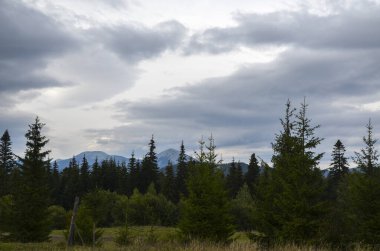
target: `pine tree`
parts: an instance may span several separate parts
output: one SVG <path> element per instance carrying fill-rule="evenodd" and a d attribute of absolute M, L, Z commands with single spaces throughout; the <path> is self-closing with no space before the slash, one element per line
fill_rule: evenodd
<path fill-rule="evenodd" d="M 260 168 L 255 153 L 253 153 L 250 158 L 250 159 L 247 172 L 246 173 L 244 178 L 245 182 L 248 186 L 251 194 L 251 196 L 255 197 L 256 195 L 255 187 L 256 187 L 260 173 Z"/>
<path fill-rule="evenodd" d="M 90 171 L 88 162 L 85 155 L 84 154 L 82 161 L 80 169 L 80 195 L 86 194 L 90 189 L 90 182 L 91 184 L 90 177 Z"/>
<path fill-rule="evenodd" d="M 179 154 L 177 166 L 176 181 L 176 189 L 177 193 L 175 202 L 178 202 L 181 196 L 186 196 L 187 194 L 186 184 L 186 180 L 188 176 L 188 165 L 183 140 L 180 147 L 180 152 Z"/>
<path fill-rule="evenodd" d="M 142 162 L 141 177 L 141 192 L 144 193 L 147 191 L 148 186 L 152 183 L 157 187 L 158 183 L 158 175 L 159 171 L 157 163 L 157 157 L 155 151 L 155 143 L 153 134 L 149 144 L 149 151 L 144 158 Z"/>
<path fill-rule="evenodd" d="M 13 238 L 21 242 L 35 242 L 46 241 L 49 237 L 50 229 L 50 225 L 47 219 L 49 201 L 50 196 L 47 173 L 46 171 L 51 162 L 47 157 L 50 151 L 44 151 L 43 149 L 48 142 L 47 138 L 40 133 L 44 125 L 37 116 L 33 124 L 29 125 L 29 129 L 25 136 L 27 140 L 26 147 L 25 157 L 20 159 L 21 163 L 20 170 L 20 175 L 14 195 L 14 203 L 12 233 Z"/>
<path fill-rule="evenodd" d="M 205 153 L 203 147 L 205 143 L 200 142 L 200 152 L 196 153 L 199 158 L 197 163 L 193 167 L 187 182 L 188 197 L 182 201 L 181 216 L 179 227 L 182 233 L 185 237 L 220 242 L 224 242 L 229 241 L 234 231 L 232 224 L 232 220 L 229 201 L 227 195 L 224 185 L 222 173 L 216 169 L 216 161 L 215 146 L 212 138 L 211 138 L 208 146 L 209 152 Z"/>
<path fill-rule="evenodd" d="M 0 197 L 1 197 L 10 193 L 11 191 L 11 173 L 15 165 L 14 156 L 12 152 L 10 135 L 6 129 L 0 140 Z"/>

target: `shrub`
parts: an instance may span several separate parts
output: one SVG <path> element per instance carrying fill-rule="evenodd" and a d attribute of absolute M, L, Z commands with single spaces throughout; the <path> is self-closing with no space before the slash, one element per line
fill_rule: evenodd
<path fill-rule="evenodd" d="M 66 222 L 67 214 L 64 208 L 60 206 L 56 205 L 53 205 L 48 208 L 49 221 L 51 224 L 51 229 L 65 229 L 66 225 Z"/>

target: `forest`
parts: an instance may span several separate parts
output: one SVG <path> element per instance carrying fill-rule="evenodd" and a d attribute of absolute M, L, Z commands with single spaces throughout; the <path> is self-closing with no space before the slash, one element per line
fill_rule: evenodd
<path fill-rule="evenodd" d="M 199 142 L 199 146 L 194 158 L 188 158 L 184 142 L 179 146 L 180 154 L 176 166 L 169 162 L 162 171 L 157 167 L 156 144 L 153 135 L 148 144 L 149 150 L 141 161 L 132 152 L 128 162 L 119 163 L 112 159 L 97 161 L 90 166 L 85 157 L 79 164 L 74 157 L 63 170 L 59 170 L 56 162 L 49 160 L 48 139 L 43 133 L 44 123 L 37 117 L 26 133 L 25 156 L 16 156 L 12 151 L 12 140 L 7 128 L 0 139 L 0 242 L 49 242 L 52 230 L 63 230 L 67 234 L 75 198 L 79 196 L 80 204 L 76 220 L 75 245 L 101 245 L 102 229 L 109 227 L 121 227 L 115 235 L 115 241 L 120 245 L 128 245 L 131 241 L 130 228 L 134 226 L 155 226 L 176 227 L 179 241 L 184 243 L 195 240 L 226 245 L 234 242 L 236 233 L 243 233 L 251 242 L 263 247 L 288 244 L 319 246 L 348 250 L 359 244 L 375 249 L 380 243 L 380 166 L 373 126 L 370 119 L 363 131 L 362 148 L 352 156 L 345 155 L 344 139 L 336 139 L 336 143 L 331 147 L 331 153 L 318 153 L 315 148 L 324 140 L 317 135 L 319 124 L 313 124 L 308 114 L 308 106 L 305 102 L 295 109 L 289 100 L 285 105 L 285 112 L 280 120 L 281 130 L 275 135 L 272 144 L 273 152 L 271 163 L 265 163 L 252 152 L 247 170 L 243 171 L 241 163 L 233 161 L 229 164 L 227 173 L 222 172 L 213 136 Z M 328 176 L 321 170 L 319 164 L 323 154 L 331 154 Z M 350 158 L 356 165 L 348 167 Z"/>

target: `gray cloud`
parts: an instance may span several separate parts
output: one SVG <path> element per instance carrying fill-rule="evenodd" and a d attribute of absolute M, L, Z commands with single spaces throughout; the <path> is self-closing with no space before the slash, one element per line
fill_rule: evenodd
<path fill-rule="evenodd" d="M 298 108 L 305 95 L 310 106 L 309 115 L 315 124 L 321 124 L 322 128 L 317 131 L 319 136 L 326 138 L 319 150 L 326 152 L 325 162 L 329 160 L 329 153 L 335 141 L 339 138 L 347 142 L 349 150 L 356 149 L 361 143 L 361 137 L 365 133 L 364 126 L 370 116 L 375 119 L 374 123 L 380 123 L 376 117 L 378 112 L 360 109 L 362 104 L 378 101 L 380 97 L 380 77 L 376 68 L 380 63 L 380 50 L 358 51 L 348 54 L 342 51 L 338 52 L 324 51 L 313 51 L 301 49 L 291 49 L 280 55 L 278 59 L 270 63 L 245 66 L 230 76 L 226 77 L 210 79 L 201 83 L 173 90 L 173 96 L 169 93 L 161 100 L 143 100 L 139 102 L 123 102 L 116 104 L 119 111 L 118 118 L 124 122 L 138 122 L 145 127 L 139 127 L 141 134 L 148 135 L 153 132 L 157 132 L 163 139 L 167 137 L 173 141 L 165 143 L 170 145 L 182 139 L 193 145 L 202 134 L 208 136 L 212 131 L 220 148 L 243 148 L 258 152 L 262 156 L 269 162 L 271 151 L 266 150 L 274 140 L 274 136 L 280 129 L 279 118 L 283 116 L 284 104 L 289 97 L 292 101 L 294 106 Z M 128 126 L 123 129 L 118 127 L 120 134 L 127 139 L 135 132 Z M 248 159 L 250 155 L 237 157 Z M 171 136 L 171 132 L 177 132 L 176 136 Z"/>
<path fill-rule="evenodd" d="M 21 2 L 4 0 L 0 2 L 0 88 L 1 92 L 15 92 L 23 90 L 42 88 L 52 86 L 62 85 L 57 81 L 40 73 L 47 65 L 46 60 L 63 52 L 76 45 L 75 40 L 52 19 L 37 11 L 23 5 Z"/>
<path fill-rule="evenodd" d="M 152 28 L 148 28 L 140 25 L 122 25 L 106 28 L 102 28 L 94 32 L 96 39 L 99 39 L 104 43 L 106 47 L 113 51 L 124 60 L 130 63 L 137 62 L 141 60 L 155 57 L 167 50 L 174 50 L 181 44 L 186 32 L 186 28 L 181 24 L 176 21 L 168 21 L 158 24 Z"/>
<path fill-rule="evenodd" d="M 380 35 L 377 31 L 380 24 L 380 17 L 378 14 L 380 10 L 380 5 L 367 1 L 362 1 L 364 2 L 346 9 L 339 9 L 336 14 L 326 15 L 322 16 L 305 11 L 292 11 L 275 12 L 267 14 L 241 14 L 236 16 L 237 25 L 233 27 L 219 28 L 212 28 L 196 34 L 192 36 L 188 45 L 184 50 L 187 54 L 202 52 L 219 53 L 233 50 L 241 46 L 255 47 L 262 46 L 272 46 L 287 45 L 298 47 L 321 49 L 348 49 L 379 48 L 380 44 Z"/>

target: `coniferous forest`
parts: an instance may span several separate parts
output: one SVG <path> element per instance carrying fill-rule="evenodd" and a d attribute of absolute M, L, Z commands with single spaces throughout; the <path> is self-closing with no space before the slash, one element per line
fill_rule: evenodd
<path fill-rule="evenodd" d="M 315 151 L 323 139 L 318 136 L 319 125 L 314 123 L 308 113 L 308 106 L 305 102 L 295 109 L 289 100 L 285 105 L 284 114 L 280 120 L 281 130 L 275 135 L 272 143 L 273 155 L 270 163 L 264 163 L 255 153 L 251 153 L 248 170 L 244 171 L 240 162 L 233 160 L 226 173 L 221 170 L 219 158 L 213 136 L 201 141 L 193 159 L 187 157 L 184 142 L 178 148 L 180 152 L 177 164 L 168 163 L 165 169 L 159 169 L 157 164 L 156 143 L 153 136 L 148 142 L 149 150 L 141 161 L 131 151 L 128 163 L 108 159 L 89 164 L 85 156 L 79 164 L 74 157 L 68 166 L 60 171 L 56 162 L 49 159 L 49 140 L 44 134 L 44 124 L 38 117 L 30 124 L 26 134 L 26 148 L 23 156 L 15 156 L 12 151 L 11 129 L 4 131 L 0 141 L 0 236 L 3 241 L 38 242 L 49 241 L 51 230 L 62 229 L 67 231 L 76 195 L 81 199 L 76 219 L 75 243 L 92 244 L 102 237 L 102 228 L 108 227 L 123 226 L 125 231 L 120 231 L 115 240 L 122 244 L 128 244 L 128 226 L 170 226 L 178 228 L 181 241 L 197 240 L 219 243 L 229 243 L 234 241 L 234 233 L 243 232 L 251 241 L 262 247 L 281 244 L 324 246 L 346 250 L 359 244 L 374 248 L 380 244 L 380 166 L 378 161 L 377 140 L 374 136 L 374 126 L 369 119 L 363 130 L 361 150 L 349 157 L 345 153 L 344 139 L 337 139 L 329 154 Z M 328 176 L 320 169 L 319 163 L 324 154 L 332 156 Z M 354 161 L 355 166 L 348 166 L 350 158 Z"/>

